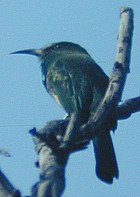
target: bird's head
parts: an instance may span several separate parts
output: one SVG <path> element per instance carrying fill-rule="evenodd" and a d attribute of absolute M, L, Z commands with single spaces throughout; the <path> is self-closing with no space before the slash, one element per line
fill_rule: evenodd
<path fill-rule="evenodd" d="M 51 44 L 50 44 L 45 47 L 38 49 L 30 49 L 18 51 L 11 53 L 12 54 L 25 54 L 34 55 L 38 57 L 41 61 L 48 60 L 46 59 L 55 60 L 56 58 L 60 58 L 64 56 L 78 54 L 84 55 L 88 55 L 87 51 L 79 45 L 71 42 L 59 42 Z"/>

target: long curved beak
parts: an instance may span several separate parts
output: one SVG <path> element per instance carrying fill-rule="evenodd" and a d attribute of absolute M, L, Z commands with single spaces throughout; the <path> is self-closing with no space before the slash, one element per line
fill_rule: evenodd
<path fill-rule="evenodd" d="M 15 54 L 25 54 L 38 56 L 42 56 L 43 55 L 43 51 L 40 49 L 26 49 L 28 50 L 23 50 L 10 53 L 10 55 Z"/>

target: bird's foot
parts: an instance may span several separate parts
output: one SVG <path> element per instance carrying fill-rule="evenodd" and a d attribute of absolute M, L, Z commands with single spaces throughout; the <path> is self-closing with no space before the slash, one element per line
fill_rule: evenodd
<path fill-rule="evenodd" d="M 70 143 L 67 141 L 62 141 L 59 147 L 61 150 L 68 151 L 70 148 Z"/>

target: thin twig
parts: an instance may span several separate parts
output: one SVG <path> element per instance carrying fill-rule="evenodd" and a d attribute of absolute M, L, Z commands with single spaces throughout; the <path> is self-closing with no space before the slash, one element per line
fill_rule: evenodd
<path fill-rule="evenodd" d="M 136 98 L 129 99 L 125 101 L 125 102 L 118 106 L 118 110 L 117 115 L 118 113 L 117 118 L 118 120 L 125 119 L 129 118 L 133 113 L 140 112 L 140 97 L 136 97 Z"/>

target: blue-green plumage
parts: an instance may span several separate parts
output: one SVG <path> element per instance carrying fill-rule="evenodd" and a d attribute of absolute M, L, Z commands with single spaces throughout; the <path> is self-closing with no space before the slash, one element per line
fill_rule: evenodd
<path fill-rule="evenodd" d="M 45 47 L 38 50 L 34 49 L 15 52 L 15 53 L 19 53 L 32 54 L 38 56 L 41 62 L 41 67 L 42 73 L 43 83 L 48 92 L 65 110 L 70 117 L 73 113 L 80 119 L 80 126 L 87 121 L 91 113 L 95 112 L 97 107 L 104 95 L 108 85 L 109 80 L 107 76 L 103 71 L 95 62 L 87 52 L 84 48 L 76 44 L 68 42 L 58 42 Z M 112 183 L 114 177 L 118 178 L 118 169 L 116 159 L 112 142 L 109 132 L 105 132 L 93 140 L 94 147 L 96 160 L 96 171 L 99 178 L 108 183 Z"/>

